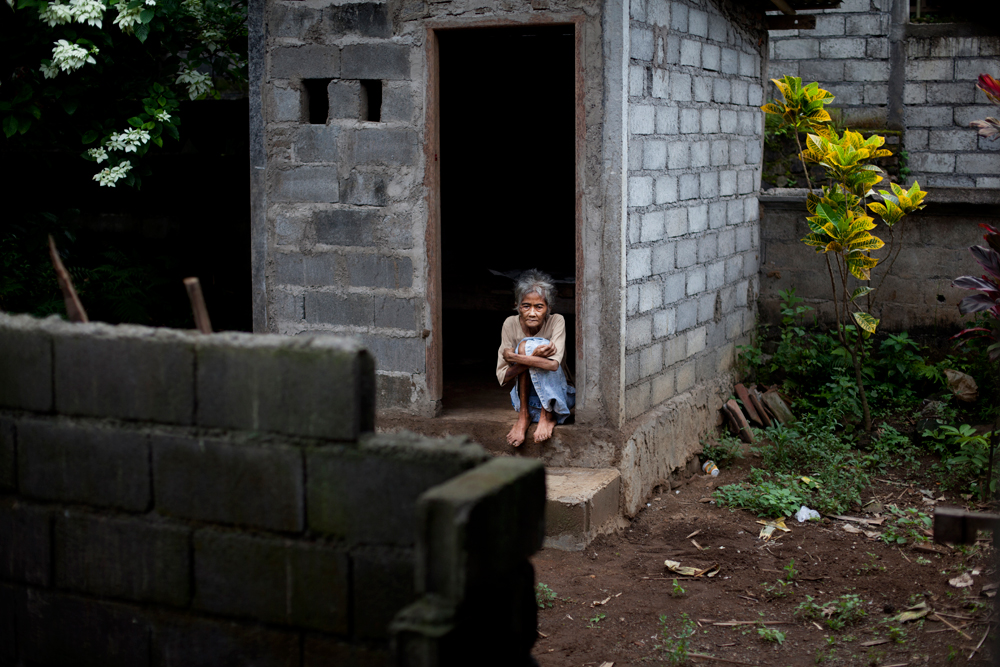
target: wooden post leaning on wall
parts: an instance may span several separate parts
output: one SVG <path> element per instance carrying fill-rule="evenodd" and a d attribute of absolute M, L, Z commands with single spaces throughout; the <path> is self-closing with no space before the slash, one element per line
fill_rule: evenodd
<path fill-rule="evenodd" d="M 194 316 L 196 327 L 200 333 L 207 334 L 212 333 L 211 323 L 200 285 L 198 277 L 188 277 L 183 280 L 186 289 L 190 300 Z"/>

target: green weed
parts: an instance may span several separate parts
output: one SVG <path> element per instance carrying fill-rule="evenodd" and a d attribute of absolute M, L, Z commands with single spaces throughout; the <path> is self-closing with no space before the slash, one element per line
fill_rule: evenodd
<path fill-rule="evenodd" d="M 543 609 L 547 607 L 551 608 L 556 597 L 556 593 L 547 585 L 543 583 L 538 583 L 535 587 L 535 594 L 536 602 L 539 608 Z"/>
<path fill-rule="evenodd" d="M 667 615 L 660 615 L 659 620 L 659 633 L 662 643 L 655 645 L 653 649 L 662 651 L 667 661 L 672 665 L 682 665 L 687 662 L 689 653 L 690 641 L 696 630 L 695 621 L 686 613 L 682 613 L 678 620 L 678 627 L 676 633 L 671 630 Z"/>
<path fill-rule="evenodd" d="M 840 630 L 847 626 L 858 622 L 868 615 L 863 608 L 863 602 L 857 594 L 845 594 L 824 605 L 819 605 L 811 595 L 796 608 L 795 615 L 810 619 L 821 619 L 833 630 Z"/>
<path fill-rule="evenodd" d="M 775 628 L 764 626 L 757 629 L 758 635 L 765 641 L 778 643 L 779 645 L 783 644 L 785 637 L 784 633 Z"/>

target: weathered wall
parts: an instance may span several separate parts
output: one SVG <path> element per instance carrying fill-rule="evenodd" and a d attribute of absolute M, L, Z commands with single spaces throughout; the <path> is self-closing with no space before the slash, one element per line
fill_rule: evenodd
<path fill-rule="evenodd" d="M 957 303 L 972 292 L 951 287 L 951 282 L 960 275 L 976 275 L 979 269 L 967 248 L 982 243 L 983 230 L 977 225 L 984 221 L 996 226 L 1000 211 L 1000 197 L 997 192 L 972 189 L 929 188 L 926 208 L 904 218 L 897 228 L 903 243 L 900 252 L 884 282 L 880 284 L 882 263 L 873 273 L 872 287 L 881 284 L 877 292 L 875 315 L 881 319 L 879 330 L 897 331 L 932 328 L 942 334 L 953 333 L 967 319 L 959 314 Z M 780 291 L 795 288 L 797 296 L 805 298 L 823 323 L 834 322 L 830 283 L 823 258 L 800 242 L 809 232 L 805 219 L 805 189 L 795 190 L 770 190 L 762 195 L 762 262 L 760 272 L 760 316 L 763 323 L 776 324 L 780 322 Z M 890 238 L 881 224 L 872 233 L 888 242 Z M 884 258 L 887 250 L 883 249 L 873 254 Z"/>
<path fill-rule="evenodd" d="M 257 270 L 264 275 L 266 298 L 257 330 L 293 334 L 310 330 L 357 335 L 376 356 L 379 406 L 432 415 L 440 396 L 431 396 L 427 360 L 441 334 L 433 322 L 431 282 L 438 258 L 434 237 L 428 238 L 428 203 L 435 186 L 427 184 L 427 99 L 435 67 L 427 62 L 429 28 L 511 25 L 522 23 L 573 23 L 576 27 L 580 110 L 583 133 L 576 174 L 581 195 L 580 272 L 592 288 L 583 292 L 577 314 L 585 333 L 576 365 L 581 387 L 577 414 L 585 420 L 606 419 L 603 374 L 618 372 L 614 360 L 602 361 L 601 348 L 602 322 L 618 312 L 614 294 L 601 291 L 599 275 L 617 271 L 618 257 L 605 238 L 617 239 L 618 222 L 605 220 L 604 115 L 602 8 L 595 0 L 556 0 L 529 4 L 471 2 L 327 3 L 268 0 L 263 11 L 268 36 L 260 75 L 267 176 L 264 230 L 263 257 L 255 256 Z M 383 81 L 383 114 L 380 122 L 360 121 L 360 82 L 363 78 Z M 328 79 L 329 118 L 309 124 L 305 80 Z M 617 393 L 611 392 L 612 415 L 617 408 Z"/>
<path fill-rule="evenodd" d="M 407 434 L 374 435 L 374 370 L 371 356 L 354 342 L 331 337 L 213 335 L 129 326 L 86 325 L 0 314 L 0 659 L 22 665 L 309 665 L 390 663 L 390 621 L 420 594 L 437 591 L 420 577 L 429 567 L 445 579 L 495 578 L 508 584 L 498 595 L 531 632 L 514 636 L 494 632 L 492 641 L 517 645 L 524 656 L 534 637 L 534 606 L 521 604 L 534 583 L 527 557 L 542 544 L 544 494 L 543 466 L 533 461 L 491 461 L 482 449 L 462 438 L 433 440 Z M 429 529 L 417 497 L 451 478 L 460 488 L 443 507 L 466 507 L 464 519 Z M 512 537 L 512 547 L 470 576 L 468 562 L 483 563 L 482 550 L 496 526 Z M 452 590 L 447 601 L 459 610 L 482 603 L 475 590 Z M 449 635 L 462 641 L 472 630 L 459 624 Z"/>
<path fill-rule="evenodd" d="M 979 73 L 1000 73 L 1000 38 L 979 26 L 964 24 L 908 24 L 909 5 L 903 0 L 844 0 L 839 8 L 809 12 L 816 15 L 816 29 L 771 31 L 769 78 L 800 76 L 805 82 L 817 81 L 837 97 L 832 106 L 843 109 L 848 126 L 903 128 L 903 147 L 909 154 L 910 183 L 916 178 L 922 186 L 1000 188 L 1000 145 L 978 137 L 968 122 L 993 114 L 996 109 L 975 86 Z M 779 95 L 771 85 L 767 96 Z"/>
<path fill-rule="evenodd" d="M 717 391 L 732 367 L 736 344 L 754 328 L 758 265 L 758 202 L 762 140 L 762 53 L 767 36 L 758 20 L 722 3 L 652 0 L 632 3 L 629 79 L 628 213 L 626 264 L 627 306 L 625 332 L 624 419 L 632 420 L 620 461 L 626 510 L 633 513 L 648 491 L 697 451 L 699 436 L 716 421 Z"/>

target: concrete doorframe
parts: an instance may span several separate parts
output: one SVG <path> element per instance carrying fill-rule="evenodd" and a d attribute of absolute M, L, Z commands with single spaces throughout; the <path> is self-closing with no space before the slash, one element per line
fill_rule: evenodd
<path fill-rule="evenodd" d="M 582 46 L 585 15 L 542 16 L 528 16 L 523 19 L 498 19 L 439 21 L 427 23 L 425 44 L 426 82 L 424 152 L 426 167 L 424 181 L 428 217 L 425 236 L 427 303 L 430 320 L 430 343 L 426 349 L 426 372 L 428 395 L 435 408 L 435 416 L 441 413 L 444 384 L 443 372 L 441 218 L 440 163 L 438 159 L 440 148 L 440 60 L 438 32 L 447 30 L 533 26 L 573 25 L 574 29 L 575 104 L 575 213 L 575 320 L 576 378 L 586 378 L 586 355 L 584 346 L 583 309 L 585 302 L 583 298 L 584 255 L 582 243 L 583 213 L 583 175 L 586 133 L 584 102 L 584 80 Z M 586 406 L 586 393 L 578 386 L 577 411 Z"/>

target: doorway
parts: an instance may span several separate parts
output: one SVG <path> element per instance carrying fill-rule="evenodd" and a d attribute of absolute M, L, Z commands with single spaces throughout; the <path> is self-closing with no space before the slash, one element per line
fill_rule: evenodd
<path fill-rule="evenodd" d="M 511 410 L 508 396 L 498 385 L 494 372 L 503 320 L 514 313 L 513 281 L 524 270 L 538 267 L 556 280 L 554 311 L 566 317 L 567 345 L 563 363 L 571 375 L 575 370 L 576 339 L 576 97 L 575 28 L 574 24 L 438 30 L 439 83 L 441 304 L 443 386 L 442 405 L 445 412 L 490 409 Z"/>

